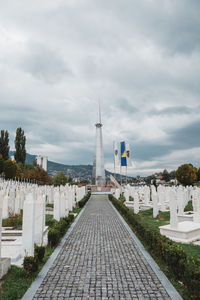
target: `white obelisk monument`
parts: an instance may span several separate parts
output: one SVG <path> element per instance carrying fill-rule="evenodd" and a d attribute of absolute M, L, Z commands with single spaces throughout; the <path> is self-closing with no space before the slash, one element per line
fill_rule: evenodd
<path fill-rule="evenodd" d="M 92 183 L 98 187 L 99 188 L 105 185 L 105 178 L 104 159 L 103 149 L 102 132 L 102 128 L 101 117 L 100 104 L 99 107 L 99 111 L 98 122 L 95 124 L 96 128 L 96 137 L 94 155 L 93 168 L 92 179 Z"/>

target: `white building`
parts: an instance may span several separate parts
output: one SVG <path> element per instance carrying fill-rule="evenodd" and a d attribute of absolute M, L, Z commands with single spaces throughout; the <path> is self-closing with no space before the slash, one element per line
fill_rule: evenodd
<path fill-rule="evenodd" d="M 39 155 L 35 157 L 37 158 L 36 159 L 37 165 L 38 165 L 46 171 L 47 171 L 47 169 L 48 157 Z"/>

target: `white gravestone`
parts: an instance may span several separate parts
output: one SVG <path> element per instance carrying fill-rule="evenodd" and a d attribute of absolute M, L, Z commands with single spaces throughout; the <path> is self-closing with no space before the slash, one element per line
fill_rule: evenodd
<path fill-rule="evenodd" d="M 39 193 L 36 200 L 35 207 L 35 224 L 34 241 L 35 243 L 40 246 L 43 244 L 43 235 L 45 224 L 45 195 L 40 193 Z"/>
<path fill-rule="evenodd" d="M 137 214 L 139 213 L 139 199 L 137 191 L 134 193 L 134 213 Z"/>
<path fill-rule="evenodd" d="M 26 198 L 24 203 L 23 214 L 23 219 L 22 238 L 22 242 L 24 254 L 28 256 L 34 256 L 34 237 L 35 223 L 34 225 L 35 217 L 35 200 L 33 194 L 34 193 L 30 193 L 26 195 Z"/>
<path fill-rule="evenodd" d="M 193 219 L 194 223 L 200 223 L 200 194 L 198 190 L 195 190 L 193 194 L 193 203 L 194 207 L 193 205 L 194 212 Z"/>
<path fill-rule="evenodd" d="M 177 229 L 178 228 L 178 224 L 177 209 L 177 202 L 176 195 L 175 191 L 171 190 L 170 190 L 169 194 L 170 200 L 170 227 L 174 229 Z"/>
<path fill-rule="evenodd" d="M 158 208 L 158 199 L 157 192 L 155 191 L 153 191 L 152 194 L 153 210 L 153 218 L 156 218 L 158 214 L 159 209 Z"/>
<path fill-rule="evenodd" d="M 61 213 L 60 215 L 61 207 L 60 198 L 60 194 L 59 190 L 56 190 L 54 193 L 54 219 L 58 221 L 60 221 Z"/>

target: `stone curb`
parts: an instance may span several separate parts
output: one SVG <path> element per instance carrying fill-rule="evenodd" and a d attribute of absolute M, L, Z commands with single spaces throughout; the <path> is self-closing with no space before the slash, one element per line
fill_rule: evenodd
<path fill-rule="evenodd" d="M 42 283 L 45 277 L 55 260 L 62 249 L 63 246 L 66 240 L 69 236 L 85 209 L 89 200 L 88 200 L 86 204 L 76 218 L 64 236 L 59 244 L 49 258 L 45 264 L 42 269 L 39 273 L 36 278 L 28 289 L 24 295 L 21 299 L 22 300 L 32 300 L 36 292 Z"/>
<path fill-rule="evenodd" d="M 131 237 L 134 241 L 145 258 L 148 262 L 152 269 L 155 273 L 163 286 L 171 298 L 173 300 L 183 300 L 183 299 L 171 283 L 166 276 L 161 270 L 157 264 L 151 256 L 144 247 L 140 241 L 133 232 L 129 226 L 117 210 L 111 202 L 110 200 L 109 202 L 110 204 L 113 208 L 126 228 L 129 233 Z"/>

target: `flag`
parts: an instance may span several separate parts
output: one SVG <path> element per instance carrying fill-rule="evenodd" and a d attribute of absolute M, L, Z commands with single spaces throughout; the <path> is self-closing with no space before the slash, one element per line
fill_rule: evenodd
<path fill-rule="evenodd" d="M 122 141 L 121 144 L 121 166 L 127 166 L 127 161 L 126 146 L 125 141 Z"/>
<path fill-rule="evenodd" d="M 113 146 L 115 147 L 113 147 L 114 153 L 114 163 L 115 167 L 119 165 L 119 158 L 118 143 L 116 142 L 115 141 Z"/>
<path fill-rule="evenodd" d="M 132 162 L 130 158 L 130 147 L 128 143 L 126 143 L 126 152 L 127 162 L 127 166 L 132 166 Z"/>

